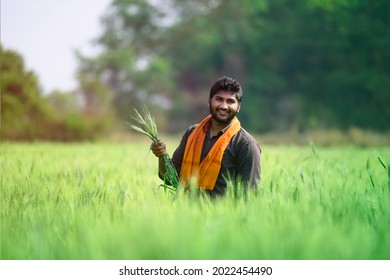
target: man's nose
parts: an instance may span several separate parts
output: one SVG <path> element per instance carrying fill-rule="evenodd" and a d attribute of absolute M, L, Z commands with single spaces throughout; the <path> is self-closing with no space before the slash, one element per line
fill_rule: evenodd
<path fill-rule="evenodd" d="M 222 101 L 220 105 L 220 108 L 223 109 L 228 109 L 227 102 L 223 101 Z"/>

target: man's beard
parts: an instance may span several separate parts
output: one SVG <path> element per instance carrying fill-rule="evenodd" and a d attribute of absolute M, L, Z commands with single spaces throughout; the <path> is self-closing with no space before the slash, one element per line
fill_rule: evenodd
<path fill-rule="evenodd" d="M 225 112 L 228 112 L 228 114 L 227 118 L 223 119 L 222 120 L 219 116 L 218 118 L 217 111 L 218 110 L 217 108 L 214 112 L 212 109 L 211 104 L 209 106 L 210 115 L 211 114 L 213 119 L 218 122 L 224 124 L 229 124 L 234 118 L 237 114 L 237 111 L 236 111 L 233 113 L 229 110 Z"/>

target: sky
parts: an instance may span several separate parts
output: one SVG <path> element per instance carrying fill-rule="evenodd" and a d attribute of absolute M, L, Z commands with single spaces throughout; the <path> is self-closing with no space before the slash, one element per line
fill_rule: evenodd
<path fill-rule="evenodd" d="M 77 86 L 75 75 L 77 64 L 75 50 L 79 50 L 86 55 L 92 55 L 96 53 L 97 49 L 92 42 L 102 33 L 100 19 L 107 9 L 112 0 L 1 0 L 1 42 L 4 48 L 17 51 L 23 58 L 27 69 L 36 73 L 44 93 L 49 93 L 54 90 L 67 91 L 74 90 Z"/>

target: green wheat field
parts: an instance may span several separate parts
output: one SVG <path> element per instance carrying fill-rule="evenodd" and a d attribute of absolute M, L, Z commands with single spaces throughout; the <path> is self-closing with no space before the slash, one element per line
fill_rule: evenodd
<path fill-rule="evenodd" d="M 150 141 L 135 143 L 89 143 L 67 144 L 43 143 L 1 143 L 1 259 L 6 260 L 124 260 L 246 260 L 265 259 L 269 260 L 390 259 L 390 147 L 347 147 L 329 148 L 312 145 L 304 146 L 272 146 L 262 145 L 262 181 L 258 193 L 243 196 L 230 185 L 226 198 L 212 201 L 193 192 L 185 194 L 179 191 L 176 197 L 164 192 L 157 174 L 157 160 L 149 150 Z M 179 139 L 169 139 L 168 150 L 171 155 L 178 143 Z"/>

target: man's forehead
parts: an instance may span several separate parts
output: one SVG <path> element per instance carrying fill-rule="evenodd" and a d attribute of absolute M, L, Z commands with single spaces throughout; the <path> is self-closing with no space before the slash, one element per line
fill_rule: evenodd
<path fill-rule="evenodd" d="M 236 93 L 235 92 L 227 91 L 220 91 L 216 93 L 215 93 L 213 97 L 215 98 L 216 97 L 224 98 L 226 99 L 233 98 L 238 101 L 236 95 Z"/>

